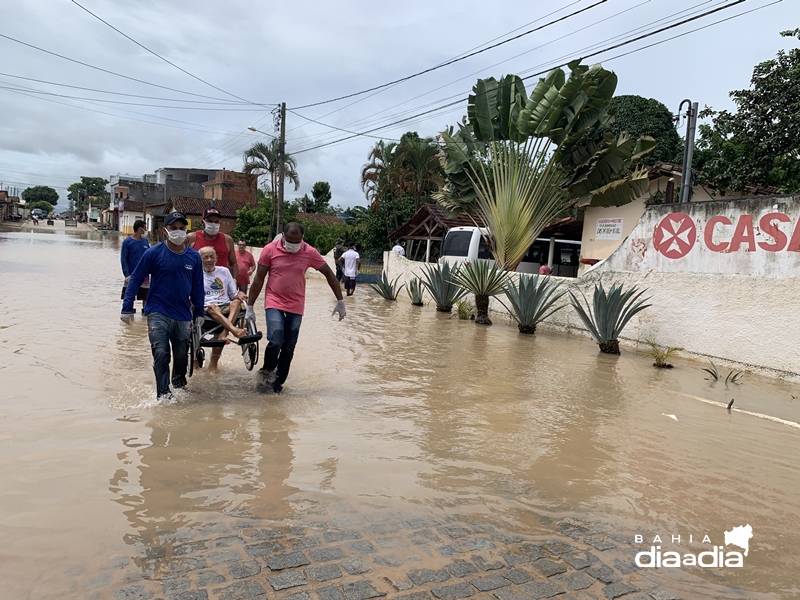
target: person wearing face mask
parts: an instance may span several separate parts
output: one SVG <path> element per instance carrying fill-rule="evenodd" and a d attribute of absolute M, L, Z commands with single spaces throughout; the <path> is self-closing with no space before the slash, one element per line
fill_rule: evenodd
<path fill-rule="evenodd" d="M 198 252 L 186 244 L 188 221 L 183 213 L 173 212 L 165 217 L 165 232 L 167 240 L 146 250 L 130 277 L 122 306 L 121 320 L 128 325 L 133 321 L 133 301 L 144 278 L 150 276 L 150 289 L 144 313 L 147 317 L 148 331 L 154 362 L 153 366 L 159 401 L 173 398 L 170 383 L 175 388 L 185 387 L 188 362 L 188 348 L 192 319 L 200 327 L 204 320 L 204 281 L 202 261 Z M 170 379 L 170 347 L 172 351 L 173 367 Z"/>
<path fill-rule="evenodd" d="M 238 277 L 238 265 L 232 237 L 224 233 L 220 233 L 221 212 L 213 206 L 204 211 L 203 218 L 203 230 L 189 233 L 187 239 L 187 245 L 199 251 L 202 247 L 213 247 L 217 256 L 216 266 L 228 268 L 235 281 Z"/>
<path fill-rule="evenodd" d="M 134 233 L 131 237 L 126 237 L 121 246 L 120 259 L 123 274 L 125 278 L 120 299 L 124 299 L 126 290 L 131 273 L 137 265 L 145 251 L 150 247 L 149 241 L 147 239 L 146 223 L 142 220 L 136 220 L 133 224 Z M 145 280 L 140 287 L 136 298 L 143 302 L 143 307 L 146 302 L 149 286 L 149 281 Z"/>
<path fill-rule="evenodd" d="M 340 321 L 345 317 L 346 311 L 340 285 L 334 273 L 317 250 L 303 241 L 304 229 L 299 223 L 291 222 L 285 225 L 282 236 L 264 247 L 258 259 L 258 266 L 249 291 L 246 318 L 255 324 L 255 314 L 254 305 L 261 291 L 265 278 L 269 273 L 265 293 L 265 310 L 268 344 L 264 354 L 264 363 L 260 372 L 264 381 L 258 391 L 267 391 L 268 384 L 275 393 L 281 392 L 292 361 L 304 310 L 306 281 L 305 273 L 308 268 L 314 268 L 324 275 L 337 301 L 331 316 L 338 313 Z"/>

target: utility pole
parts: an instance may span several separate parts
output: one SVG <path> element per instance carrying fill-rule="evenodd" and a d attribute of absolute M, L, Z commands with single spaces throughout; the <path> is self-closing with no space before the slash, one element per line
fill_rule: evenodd
<path fill-rule="evenodd" d="M 679 203 L 689 203 L 692 187 L 692 171 L 693 151 L 698 110 L 698 102 L 693 103 L 688 99 L 684 99 L 679 106 L 679 117 L 685 103 L 688 106 L 686 115 L 687 121 L 684 154 L 682 168 L 682 176 Z"/>
<path fill-rule="evenodd" d="M 277 229 L 276 233 L 280 234 L 283 230 L 284 185 L 285 173 L 285 133 L 286 111 L 286 103 L 282 102 L 280 108 L 280 127 L 279 150 L 279 171 L 277 211 Z"/>
<path fill-rule="evenodd" d="M 144 179 L 143 184 L 143 200 L 142 215 L 143 213 L 142 219 L 146 222 L 146 212 L 147 190 L 147 177 L 145 174 L 143 178 Z"/>

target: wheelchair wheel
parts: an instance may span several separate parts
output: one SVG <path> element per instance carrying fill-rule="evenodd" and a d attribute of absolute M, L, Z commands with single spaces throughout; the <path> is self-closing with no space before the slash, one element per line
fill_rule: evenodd
<path fill-rule="evenodd" d="M 244 363 L 248 371 L 252 371 L 254 367 L 258 362 L 259 356 L 259 346 L 258 342 L 253 342 L 246 345 L 242 348 L 242 352 Z"/>
<path fill-rule="evenodd" d="M 194 341 L 194 335 L 190 334 L 188 349 L 188 358 L 187 373 L 188 377 L 192 377 L 194 369 L 194 358 L 195 354 Z"/>
<path fill-rule="evenodd" d="M 202 368 L 203 366 L 205 356 L 205 352 L 203 348 L 198 348 L 196 353 L 195 356 L 197 362 L 198 368 Z"/>

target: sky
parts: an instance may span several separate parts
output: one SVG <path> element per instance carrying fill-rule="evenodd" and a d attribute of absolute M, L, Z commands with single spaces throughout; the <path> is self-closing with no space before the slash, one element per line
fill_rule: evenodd
<path fill-rule="evenodd" d="M 657 99 L 675 113 L 684 97 L 716 109 L 734 109 L 728 91 L 748 87 L 753 66 L 792 46 L 796 39 L 779 37 L 778 31 L 800 27 L 800 0 L 574 0 L 530 1 L 414 0 L 386 4 L 363 0 L 269 2 L 184 0 L 122 2 L 107 0 L 6 0 L 0 3 L 0 33 L 18 41 L 0 37 L 0 186 L 23 189 L 33 185 L 50 185 L 60 193 L 59 209 L 66 209 L 66 188 L 81 176 L 142 175 L 163 167 L 224 168 L 241 171 L 243 150 L 276 134 L 272 111 L 281 102 L 287 103 L 287 152 L 295 156 L 301 184 L 297 193 L 287 184 L 287 200 L 309 193 L 316 180 L 330 182 L 334 206 L 366 205 L 359 174 L 378 138 L 393 140 L 410 130 L 431 138 L 466 115 L 466 96 L 479 77 L 534 74 L 601 50 L 583 62 L 600 63 L 618 74 L 617 94 L 634 94 Z M 342 100 L 327 102 L 422 72 L 485 48 L 478 54 L 390 86 Z M 723 10 L 614 49 L 609 47 L 718 8 Z M 78 64 L 30 47 L 34 46 L 85 64 Z M 129 37 L 131 41 L 84 10 L 81 6 Z M 529 92 L 539 76 L 525 81 Z"/>

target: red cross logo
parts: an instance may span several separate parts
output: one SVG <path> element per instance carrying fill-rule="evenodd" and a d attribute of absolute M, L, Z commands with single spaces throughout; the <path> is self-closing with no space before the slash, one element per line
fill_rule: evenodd
<path fill-rule="evenodd" d="M 685 213 L 677 212 L 665 216 L 656 227 L 654 233 L 654 243 L 656 250 L 666 257 L 672 259 L 682 258 L 692 249 L 696 241 L 696 227 L 691 217 Z"/>

